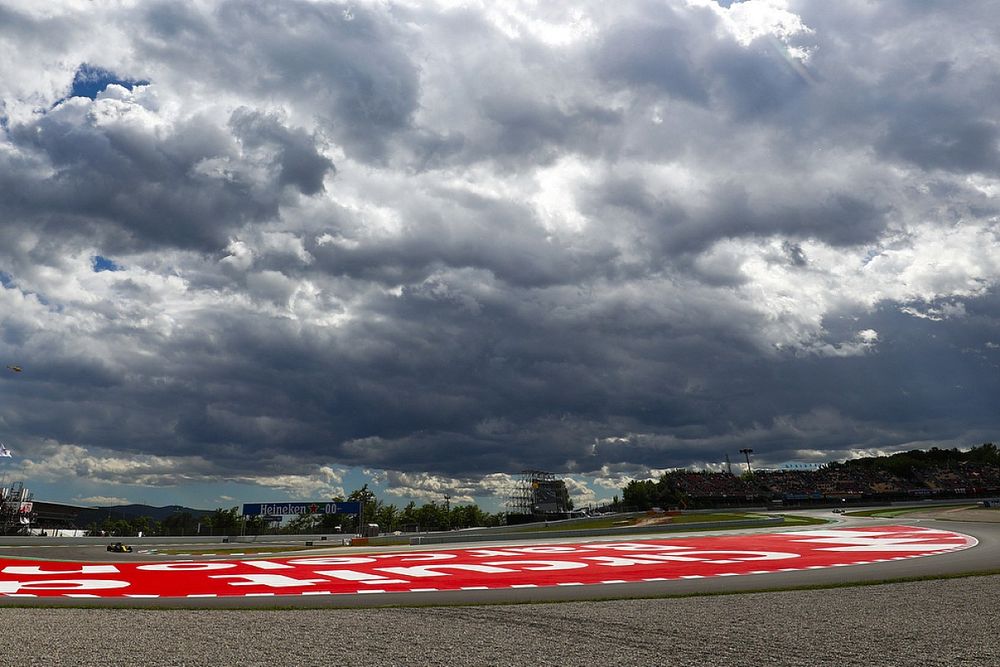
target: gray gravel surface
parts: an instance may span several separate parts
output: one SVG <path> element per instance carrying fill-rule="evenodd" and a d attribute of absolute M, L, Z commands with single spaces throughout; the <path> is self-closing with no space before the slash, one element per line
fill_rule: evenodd
<path fill-rule="evenodd" d="M 312 665 L 491 665 L 571 667 L 575 665 L 808 666 L 1000 665 L 996 623 L 1000 609 L 1000 576 L 826 590 L 747 594 L 693 598 L 470 607 L 266 611 L 0 608 L 0 665 Z"/>

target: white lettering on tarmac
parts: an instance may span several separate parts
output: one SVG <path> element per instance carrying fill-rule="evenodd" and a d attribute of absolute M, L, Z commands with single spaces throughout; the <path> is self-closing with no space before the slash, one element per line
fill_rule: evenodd
<path fill-rule="evenodd" d="M 816 548 L 820 551 L 857 552 L 936 551 L 951 549 L 962 545 L 954 543 L 938 543 L 930 542 L 937 536 L 905 538 L 858 536 L 838 536 L 836 537 L 819 537 L 814 539 L 794 540 L 798 542 L 837 545 L 833 546 Z"/>
<path fill-rule="evenodd" d="M 594 550 L 603 549 L 609 549 L 617 551 L 639 552 L 660 551 L 669 551 L 690 549 L 692 547 L 669 545 L 660 545 L 644 543 L 599 543 L 591 545 L 582 545 L 584 549 Z"/>
<path fill-rule="evenodd" d="M 818 548 L 817 551 L 850 552 L 897 552 L 920 551 L 939 551 L 952 549 L 965 545 L 950 543 L 924 543 L 920 544 L 912 543 L 897 544 L 877 543 L 873 542 L 859 545 Z"/>
<path fill-rule="evenodd" d="M 743 551 L 717 550 L 705 550 L 701 551 L 684 552 L 684 556 L 714 554 L 727 556 L 725 562 L 736 561 L 745 561 L 778 560 L 796 558 L 801 556 L 795 553 L 783 552 Z M 724 562 L 717 559 L 703 559 L 703 562 Z M 673 556 L 667 555 L 658 555 L 657 558 L 669 559 Z"/>
<path fill-rule="evenodd" d="M 292 566 L 273 561 L 261 560 L 247 560 L 240 563 L 264 570 L 287 569 L 294 569 Z"/>
<path fill-rule="evenodd" d="M 283 575 L 250 573 L 252 574 L 210 575 L 209 578 L 214 579 L 243 579 L 246 581 L 227 582 L 233 586 L 265 586 L 275 588 L 311 586 L 317 583 L 324 583 L 323 579 L 297 579 Z"/>
<path fill-rule="evenodd" d="M 374 584 L 385 584 L 410 583 L 405 580 L 387 578 L 380 575 L 369 573 L 359 572 L 352 570 L 322 570 L 314 572 L 315 574 L 344 580 L 373 585 Z"/>
<path fill-rule="evenodd" d="M 562 570 L 585 568 L 589 564 L 573 561 L 555 561 L 533 560 L 510 560 L 508 561 L 492 561 L 484 564 L 489 565 L 502 567 L 516 565 L 524 565 L 523 569 L 531 571 Z"/>
<path fill-rule="evenodd" d="M 0 581 L 0 593 L 17 593 L 21 591 L 47 591 L 60 590 L 75 591 L 88 590 L 115 589 L 128 587 L 130 583 L 125 581 L 92 579 L 90 580 L 52 580 L 18 581 L 14 580 Z"/>
<path fill-rule="evenodd" d="M 331 565 L 347 565 L 371 563 L 376 562 L 374 558 L 362 557 L 353 557 L 344 556 L 340 557 L 321 557 L 293 559 L 287 562 L 292 565 L 307 565 L 305 566 L 316 565 L 324 566 Z"/>
<path fill-rule="evenodd" d="M 481 549 L 468 551 L 467 554 L 478 558 L 520 556 L 526 554 L 559 554 L 584 553 L 581 549 L 573 547 L 555 546 L 539 546 L 535 547 L 529 547 L 498 549 Z"/>
<path fill-rule="evenodd" d="M 522 554 L 514 550 L 486 549 L 480 549 L 478 550 L 471 550 L 467 552 L 469 555 L 481 558 L 490 557 L 498 557 L 517 556 Z"/>
<path fill-rule="evenodd" d="M 32 575 L 36 576 L 47 575 L 86 574 L 100 574 L 119 573 L 118 568 L 113 565 L 81 565 L 79 568 L 70 570 L 43 570 L 41 567 L 37 566 L 8 566 L 3 569 L 3 574 L 22 575 Z"/>
<path fill-rule="evenodd" d="M 447 576 L 448 572 L 440 572 L 435 570 L 448 569 L 476 572 L 492 574 L 493 573 L 508 573 L 517 571 L 507 568 L 490 566 L 486 565 L 463 564 L 460 563 L 456 564 L 428 565 L 402 567 L 376 568 L 380 571 L 401 576 L 420 577 L 428 577 Z"/>
<path fill-rule="evenodd" d="M 180 563 L 169 563 L 142 565 L 137 566 L 137 570 L 160 571 L 205 571 L 227 569 L 235 567 L 235 563 L 211 562 L 182 562 Z"/>
<path fill-rule="evenodd" d="M 746 561 L 775 560 L 798 558 L 798 554 L 782 552 L 720 551 L 687 551 L 681 554 L 638 554 L 629 558 L 612 556 L 588 556 L 583 559 L 593 561 L 601 565 L 616 567 L 647 564 L 655 564 L 663 562 L 691 562 L 714 563 L 729 563 Z M 703 557 L 710 554 L 727 556 L 722 559 Z"/>
<path fill-rule="evenodd" d="M 632 557 L 628 558 L 613 556 L 592 556 L 584 557 L 586 560 L 593 561 L 600 565 L 615 567 L 623 567 L 636 565 L 657 564 L 661 564 L 663 560 L 659 559 L 653 560 L 655 554 L 647 558 L 642 558 Z M 690 560 L 697 560 L 695 559 L 687 559 Z"/>

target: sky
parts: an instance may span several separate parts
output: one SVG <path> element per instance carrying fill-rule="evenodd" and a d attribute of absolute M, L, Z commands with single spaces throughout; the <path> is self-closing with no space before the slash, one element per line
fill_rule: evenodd
<path fill-rule="evenodd" d="M 629 0 L 217 1 L 1 0 L 0 13 L 0 361 L 23 368 L 0 375 L 0 438 L 15 454 L 0 461 L 0 475 L 23 482 L 41 499 L 87 504 L 139 502 L 211 508 L 271 500 L 330 498 L 368 484 L 385 502 L 474 502 L 497 511 L 518 472 L 532 468 L 564 475 L 577 506 L 607 501 L 627 483 L 679 467 L 716 470 L 751 447 L 756 465 L 832 461 L 917 448 L 973 446 L 1000 438 L 1000 111 L 1000 9 L 995 2 L 934 0 Z"/>

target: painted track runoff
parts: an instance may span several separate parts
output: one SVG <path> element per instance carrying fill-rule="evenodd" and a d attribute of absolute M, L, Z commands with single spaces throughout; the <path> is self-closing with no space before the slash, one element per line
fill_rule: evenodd
<path fill-rule="evenodd" d="M 0 565 L 0 604 L 100 603 L 133 606 L 364 606 L 394 604 L 427 604 L 649 596 L 803 585 L 856 578 L 861 571 L 884 578 L 929 570 L 918 563 L 955 561 L 978 544 L 978 538 L 936 524 L 908 525 L 901 523 L 702 537 L 526 544 L 380 553 L 191 561 L 88 563 L 2 559 Z M 996 530 L 987 537 L 995 547 Z"/>

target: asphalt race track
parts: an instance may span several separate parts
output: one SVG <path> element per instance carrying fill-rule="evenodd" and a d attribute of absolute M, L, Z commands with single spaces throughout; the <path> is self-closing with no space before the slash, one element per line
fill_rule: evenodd
<path fill-rule="evenodd" d="M 100 547 L 62 547 L 0 548 L 0 605 L 92 605 L 163 607 L 350 607 L 527 602 L 656 597 L 704 593 L 749 591 L 985 571 L 1000 567 L 1000 524 L 926 520 L 894 521 L 851 519 L 836 525 L 784 531 L 774 529 L 690 536 L 666 535 L 640 539 L 504 543 L 434 549 L 414 548 L 377 552 L 343 549 L 262 558 L 257 556 L 184 559 L 146 554 L 109 554 Z"/>
<path fill-rule="evenodd" d="M 872 521 L 858 519 L 819 529 L 900 526 L 968 535 L 979 543 L 969 548 L 952 549 L 958 538 L 933 537 L 943 548 L 932 555 L 839 567 L 682 580 L 512 589 L 347 595 L 130 599 L 68 598 L 62 597 L 0 598 L 0 663 L 25 667 L 59 665 L 255 666 L 349 664 L 354 666 L 579 667 L 594 665 L 682 665 L 686 667 L 758 667 L 763 664 L 796 667 L 884 667 L 1000 664 L 1000 642 L 995 641 L 1000 576 L 980 576 L 821 590 L 768 591 L 763 589 L 994 570 L 1000 567 L 1000 523 L 917 520 Z M 25 560 L 2 559 L 5 567 L 47 557 L 46 568 L 71 558 L 93 565 L 108 558 L 102 547 L 0 548 Z M 120 565 L 167 563 L 163 556 L 137 553 L 119 556 Z M 478 604 L 527 600 L 569 600 L 552 604 Z M 742 592 L 747 594 L 660 598 L 684 593 Z M 651 537 L 670 545 L 683 539 L 676 534 Z M 337 549 L 335 554 L 356 556 L 361 550 Z M 316 556 L 312 553 L 281 556 L 281 560 Z M 494 545 L 500 550 L 539 543 Z M 745 531 L 748 538 L 776 530 Z M 135 605 L 163 608 L 103 608 Z M 711 560 L 728 560 L 718 553 Z"/>

